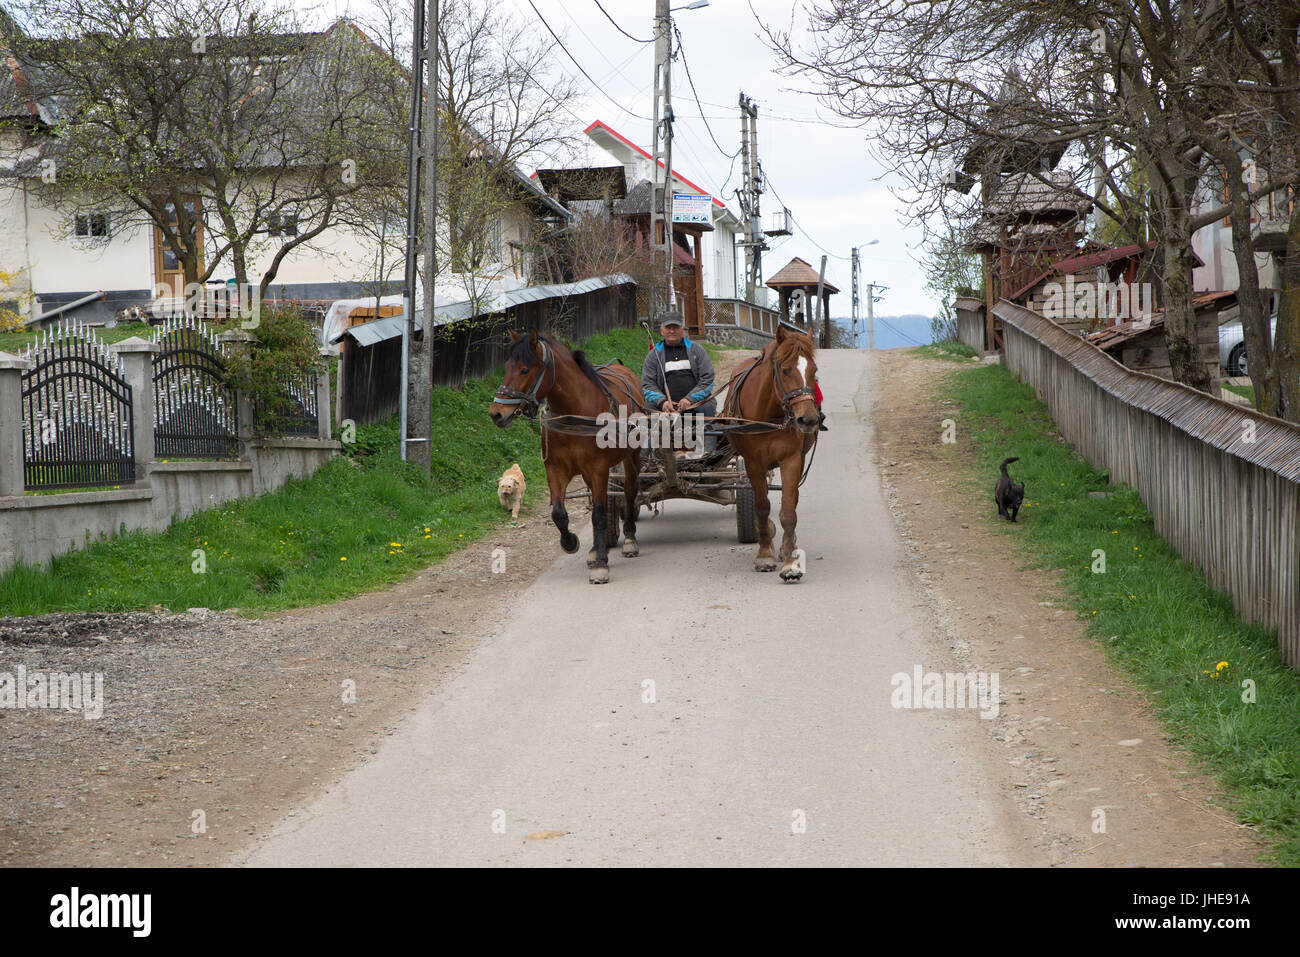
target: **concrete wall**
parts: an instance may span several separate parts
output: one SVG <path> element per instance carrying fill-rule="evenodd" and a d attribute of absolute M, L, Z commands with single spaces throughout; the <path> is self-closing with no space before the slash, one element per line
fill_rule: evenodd
<path fill-rule="evenodd" d="M 328 372 L 321 368 L 316 380 L 316 401 L 319 414 L 315 437 L 263 437 L 254 435 L 251 402 L 237 393 L 239 459 L 162 461 L 154 453 L 155 416 L 152 361 L 160 346 L 154 341 L 132 338 L 108 347 L 120 360 L 123 376 L 131 386 L 133 432 L 131 445 L 137 481 L 133 486 L 96 491 L 69 491 L 52 494 L 27 494 L 24 486 L 23 409 L 19 399 L 23 374 L 31 368 L 30 360 L 0 352 L 0 574 L 19 561 L 48 565 L 52 556 L 125 531 L 141 530 L 155 532 L 166 529 L 172 521 L 236 498 L 256 496 L 280 487 L 291 477 L 308 477 L 341 448 L 333 439 Z M 229 332 L 222 335 L 232 350 L 245 348 L 252 336 L 245 332 Z"/>
<path fill-rule="evenodd" d="M 48 567 L 53 556 L 131 531 L 162 532 L 174 521 L 237 498 L 251 497 L 280 488 L 290 477 L 308 477 L 338 451 L 338 441 L 310 438 L 268 440 L 253 446 L 248 459 L 228 461 L 151 462 L 148 485 L 118 490 L 0 497 L 0 573 L 4 573 L 19 560 Z"/>
<path fill-rule="evenodd" d="M 754 349 L 761 349 L 774 339 L 774 335 L 757 330 L 722 324 L 706 324 L 706 332 L 708 341 L 716 343 Z"/>

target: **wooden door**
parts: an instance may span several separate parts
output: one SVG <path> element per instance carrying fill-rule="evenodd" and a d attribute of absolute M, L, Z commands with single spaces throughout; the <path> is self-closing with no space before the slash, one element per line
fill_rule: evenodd
<path fill-rule="evenodd" d="M 162 229 L 155 225 L 155 275 L 157 284 L 164 284 L 172 288 L 171 296 L 183 297 L 185 280 L 183 268 L 178 256 L 166 240 Z M 192 225 L 189 232 L 188 245 L 197 251 L 198 267 L 201 273 L 203 266 L 203 233 L 201 219 L 201 207 L 199 197 L 186 195 L 183 200 L 187 213 L 191 219 Z M 173 203 L 167 203 L 167 208 L 172 226 L 176 227 L 178 220 Z"/>

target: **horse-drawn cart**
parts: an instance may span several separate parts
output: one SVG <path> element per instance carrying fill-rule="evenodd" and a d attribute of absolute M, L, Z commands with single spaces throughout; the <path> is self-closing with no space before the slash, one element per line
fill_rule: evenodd
<path fill-rule="evenodd" d="M 692 499 L 725 506 L 736 505 L 737 541 L 745 545 L 757 542 L 754 493 L 739 458 L 723 438 L 715 450 L 698 452 L 667 449 L 646 449 L 643 453 L 635 500 L 638 508 L 651 508 L 669 499 Z M 621 515 L 628 488 L 621 464 L 610 472 L 609 489 L 610 514 Z M 610 521 L 606 533 L 607 544 L 612 547 L 618 543 L 619 523 Z M 781 485 L 769 483 L 769 489 L 779 489 Z"/>

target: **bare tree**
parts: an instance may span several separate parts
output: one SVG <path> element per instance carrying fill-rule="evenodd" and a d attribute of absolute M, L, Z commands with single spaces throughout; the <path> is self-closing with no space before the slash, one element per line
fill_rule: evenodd
<path fill-rule="evenodd" d="M 1224 81 L 1258 81 L 1253 77 L 1230 77 L 1231 69 L 1254 69 L 1222 49 L 1244 15 L 1252 25 L 1278 21 L 1282 0 L 1243 4 L 1243 15 L 1232 3 L 1166 4 L 1145 0 L 974 0 L 917 4 L 875 0 L 834 0 L 811 8 L 809 40 L 795 43 L 792 29 L 765 28 L 788 73 L 809 78 L 830 108 L 858 122 L 870 123 L 885 161 L 901 174 L 914 197 L 911 209 L 931 231 L 978 239 L 977 226 L 1005 233 L 990 240 L 1024 253 L 1034 230 L 1017 240 L 987 215 L 991 202 L 1014 203 L 1006 188 L 1052 189 L 1074 194 L 1105 216 L 1112 231 L 1137 239 L 1148 221 L 1158 241 L 1154 276 L 1165 315 L 1165 335 L 1175 379 L 1206 389 L 1210 378 L 1198 354 L 1192 295 L 1192 233 L 1233 209 L 1228 203 L 1194 214 L 1206 177 L 1227 158 L 1220 148 L 1211 153 L 1207 134 Z M 1283 35 L 1258 49 L 1295 48 L 1294 35 Z M 1276 180 L 1248 191 L 1252 200 L 1285 183 Z M 977 177 L 980 181 L 980 202 L 966 194 Z M 1054 174 L 1046 172 L 1064 157 L 1068 162 Z"/>
<path fill-rule="evenodd" d="M 484 0 L 442 0 L 440 13 L 438 54 L 439 170 L 440 208 L 437 263 L 439 275 L 457 274 L 469 299 L 479 298 L 486 289 L 484 270 L 509 258 L 500 225 L 508 219 L 527 223 L 540 194 L 526 186 L 520 170 L 573 144 L 575 135 L 571 105 L 577 97 L 577 85 L 555 66 L 552 44 L 540 40 L 535 29 Z M 409 40 L 412 30 L 410 5 L 397 0 L 378 0 L 360 22 L 389 56 L 409 63 Z M 386 197 L 388 207 L 405 215 L 405 188 Z M 393 253 L 402 255 L 392 236 Z"/>
<path fill-rule="evenodd" d="M 69 213 L 88 204 L 112 211 L 118 225 L 156 227 L 190 283 L 206 280 L 227 257 L 240 284 L 256 281 L 262 296 L 288 256 L 369 205 L 363 197 L 392 179 L 403 155 L 401 130 L 374 95 L 373 76 L 393 67 L 344 20 L 322 33 L 305 32 L 292 7 L 277 0 L 182 0 L 164 5 L 141 0 L 21 0 L 14 10 L 28 31 L 5 40 L 61 109 L 53 136 L 42 147 L 58 173 L 41 187 L 45 201 Z M 265 267 L 252 276 L 254 261 L 270 257 Z M 198 238 L 205 223 L 210 226 L 203 249 Z"/>

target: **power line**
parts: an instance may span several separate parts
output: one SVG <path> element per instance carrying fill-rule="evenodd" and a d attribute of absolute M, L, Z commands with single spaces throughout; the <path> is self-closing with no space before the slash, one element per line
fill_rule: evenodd
<path fill-rule="evenodd" d="M 556 42 L 589 82 L 616 107 L 634 118 L 649 122 L 654 122 L 649 118 L 632 112 L 612 98 L 587 72 L 568 49 L 546 20 L 532 1 L 528 0 L 530 6 Z"/>
<path fill-rule="evenodd" d="M 678 49 L 702 120 L 715 146 L 724 157 L 734 160 L 740 151 L 729 153 L 722 147 L 713 132 L 703 109 L 689 66 L 681 36 L 680 29 L 674 24 L 674 29 L 678 43 Z"/>
<path fill-rule="evenodd" d="M 919 346 L 927 344 L 919 341 L 895 327 L 880 316 L 874 316 L 873 319 L 892 331 L 898 336 L 915 345 Z"/>
<path fill-rule="evenodd" d="M 791 213 L 791 219 L 802 234 L 810 242 L 829 257 L 843 261 L 849 261 L 850 257 L 842 256 L 831 252 L 815 240 Z M 769 177 L 765 175 L 764 178 L 766 184 L 772 191 L 774 195 L 783 208 L 787 209 L 789 208 L 771 182 Z"/>
<path fill-rule="evenodd" d="M 605 9 L 599 0 L 594 0 L 597 6 L 610 22 L 619 32 L 638 43 L 647 44 L 654 42 L 653 40 L 647 40 L 636 37 L 629 33 L 621 27 Z"/>

